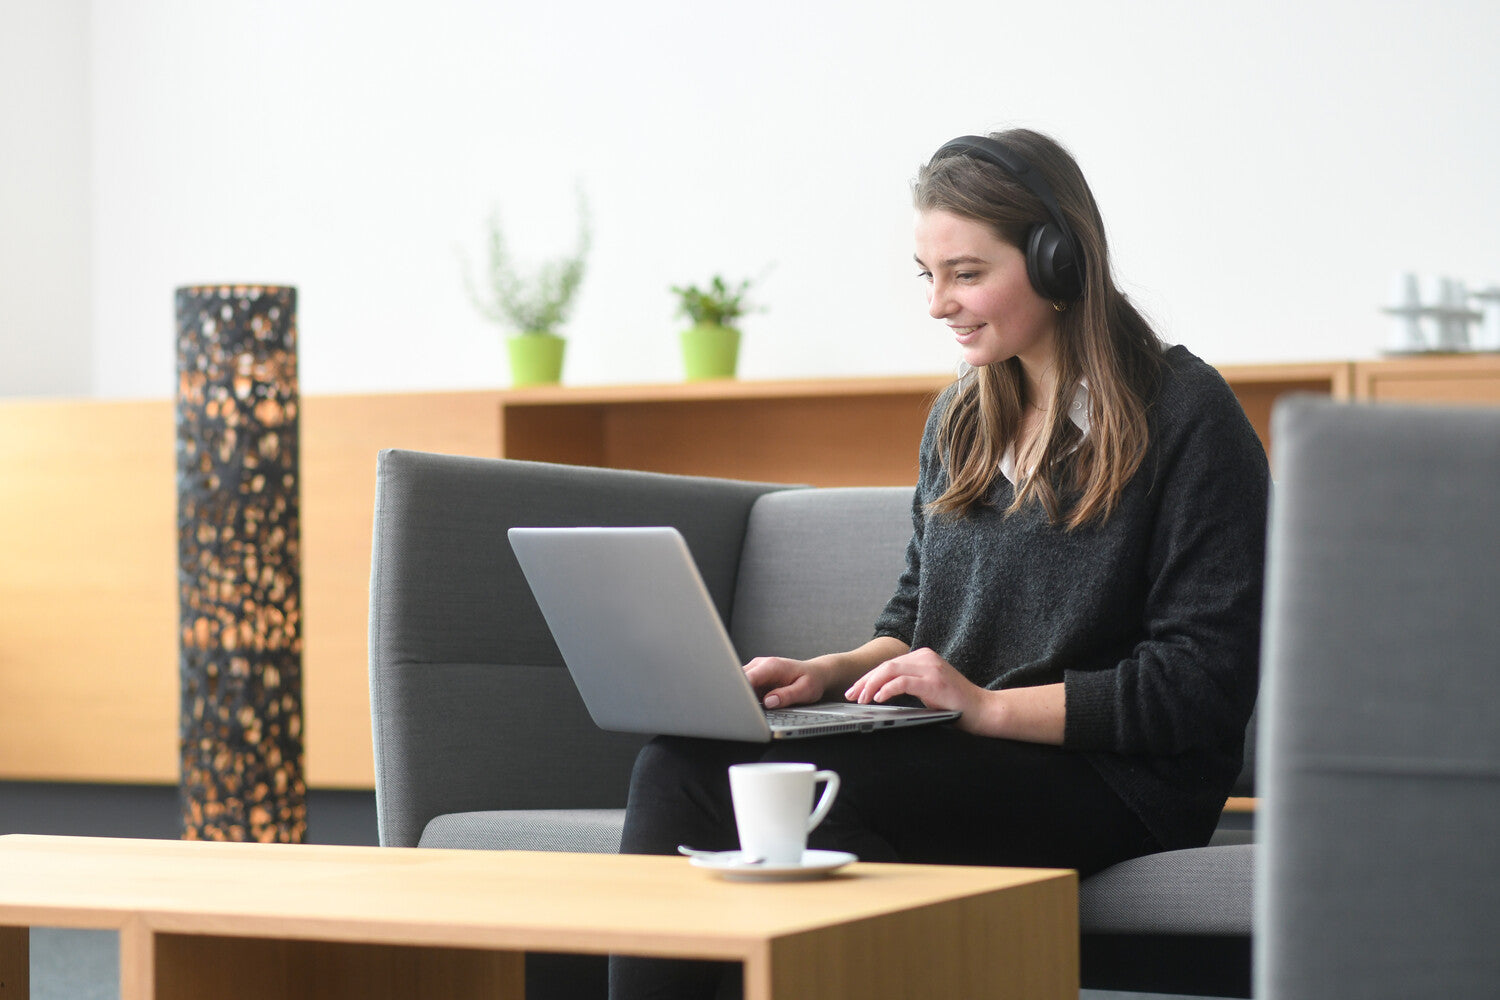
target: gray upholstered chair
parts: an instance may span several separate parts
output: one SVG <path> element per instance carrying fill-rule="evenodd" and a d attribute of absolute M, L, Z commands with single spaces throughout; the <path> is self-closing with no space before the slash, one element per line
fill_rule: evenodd
<path fill-rule="evenodd" d="M 633 472 L 391 451 L 379 457 L 371 589 L 370 660 L 378 817 L 382 844 L 481 849 L 616 851 L 629 772 L 641 738 L 598 731 L 581 704 L 506 540 L 506 528 L 520 524 L 671 524 L 682 530 L 740 654 L 808 655 L 863 642 L 895 584 L 910 531 L 910 489 L 808 489 Z M 1080 894 L 1084 985 L 1104 988 L 1249 996 L 1252 845 L 1231 845 L 1162 854 L 1118 865 L 1083 882 Z M 543 995 L 563 973 L 538 974 L 529 995 Z"/>
<path fill-rule="evenodd" d="M 1500 984 L 1500 649 L 1500 411 L 1332 405 L 1299 399 L 1277 408 L 1273 425 L 1278 482 L 1272 510 L 1263 679 L 1261 867 L 1257 877 L 1255 956 L 1256 995 L 1269 1000 L 1494 996 Z"/>

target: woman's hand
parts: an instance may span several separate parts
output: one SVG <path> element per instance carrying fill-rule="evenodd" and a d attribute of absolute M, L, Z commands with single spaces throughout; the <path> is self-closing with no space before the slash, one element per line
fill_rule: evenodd
<path fill-rule="evenodd" d="M 893 637 L 877 637 L 857 649 L 801 660 L 771 656 L 756 657 L 745 666 L 746 677 L 768 709 L 800 704 L 807 704 L 830 698 L 870 670 L 875 665 L 906 652 L 909 647 Z"/>
<path fill-rule="evenodd" d="M 827 686 L 827 678 L 815 661 L 766 656 L 753 659 L 744 667 L 747 678 L 768 709 L 815 702 L 823 699 Z"/>
<path fill-rule="evenodd" d="M 845 695 L 848 700 L 862 704 L 883 703 L 900 695 L 914 695 L 930 708 L 961 711 L 965 720 L 976 714 L 984 696 L 991 693 L 972 683 L 935 651 L 926 647 L 916 649 L 882 663 L 857 680 Z"/>
<path fill-rule="evenodd" d="M 1062 683 L 1025 688 L 990 690 L 975 685 L 937 653 L 929 648 L 919 648 L 882 662 L 859 679 L 846 692 L 847 699 L 864 704 L 883 703 L 901 694 L 913 695 L 929 707 L 962 712 L 956 727 L 973 734 L 1058 745 L 1063 743 L 1065 724 L 1065 691 Z"/>

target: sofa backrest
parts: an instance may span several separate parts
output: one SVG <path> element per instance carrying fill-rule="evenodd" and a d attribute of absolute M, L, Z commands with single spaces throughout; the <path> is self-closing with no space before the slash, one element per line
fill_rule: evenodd
<path fill-rule="evenodd" d="M 1261 801 L 1254 943 L 1256 996 L 1397 998 L 1491 995 L 1500 981 L 1500 952 L 1493 939 L 1500 915 L 1500 725 L 1495 721 L 1500 694 L 1500 411 L 1334 404 L 1303 399 L 1278 406 L 1274 418 L 1278 483 L 1272 510 L 1268 559 L 1261 743 Z"/>
<path fill-rule="evenodd" d="M 911 488 L 844 488 L 770 493 L 759 497 L 751 508 L 729 626 L 737 651 L 745 660 L 761 654 L 802 658 L 855 647 L 870 639 L 875 619 L 891 596 L 904 565 L 905 548 L 911 534 Z"/>
<path fill-rule="evenodd" d="M 642 738 L 598 730 L 587 714 L 511 550 L 505 531 L 515 525 L 673 525 L 682 531 L 722 616 L 729 616 L 750 505 L 777 485 L 389 450 L 379 455 L 370 593 L 370 676 L 378 820 L 382 845 L 415 847 L 426 823 L 436 815 L 473 810 L 623 807 L 631 765 Z"/>
<path fill-rule="evenodd" d="M 751 508 L 729 627 L 737 650 L 744 659 L 759 655 L 780 655 L 802 658 L 857 646 L 871 638 L 873 623 L 895 590 L 912 530 L 912 490 L 903 486 L 774 492 L 760 496 Z M 1256 794 L 1256 718 L 1253 714 L 1247 730 L 1244 765 L 1231 794 L 1250 798 Z"/>

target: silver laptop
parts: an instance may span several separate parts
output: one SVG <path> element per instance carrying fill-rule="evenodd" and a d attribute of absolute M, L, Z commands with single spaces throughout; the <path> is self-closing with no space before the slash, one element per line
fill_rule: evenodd
<path fill-rule="evenodd" d="M 675 528 L 515 528 L 508 529 L 509 539 L 533 593 L 594 723 L 606 730 L 714 738 L 758 742 L 951 721 L 959 712 L 910 707 L 830 702 L 766 711 L 757 699 L 682 536 Z"/>

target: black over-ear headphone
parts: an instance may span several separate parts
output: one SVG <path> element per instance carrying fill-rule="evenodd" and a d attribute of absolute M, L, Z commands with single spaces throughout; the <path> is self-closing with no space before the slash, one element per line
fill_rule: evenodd
<path fill-rule="evenodd" d="M 940 148 L 932 159 L 933 163 L 950 155 L 965 155 L 986 161 L 999 167 L 1039 198 L 1053 221 L 1038 223 L 1029 230 L 1024 248 L 1029 278 L 1038 294 L 1053 301 L 1072 302 L 1080 298 L 1083 291 L 1083 261 L 1082 256 L 1047 180 L 1022 157 L 1000 142 L 990 138 L 970 135 L 953 139 Z"/>

